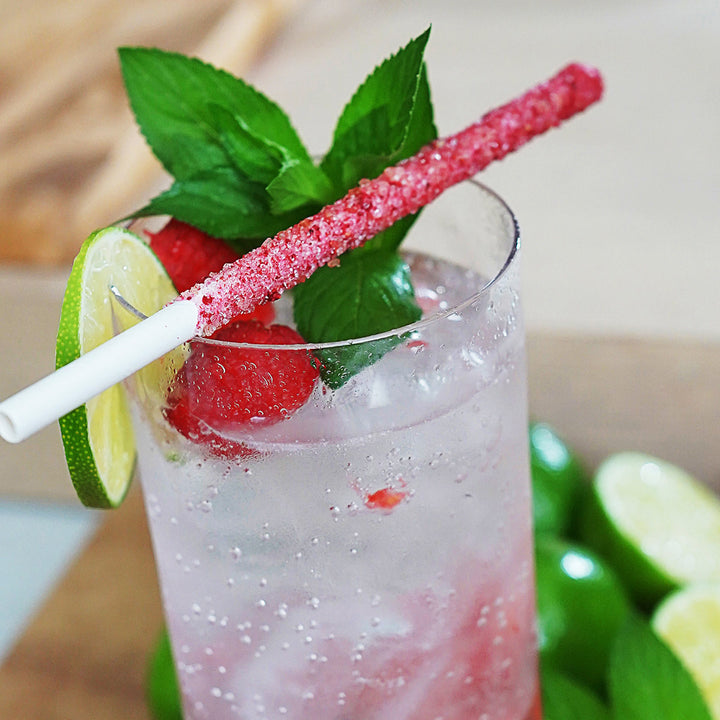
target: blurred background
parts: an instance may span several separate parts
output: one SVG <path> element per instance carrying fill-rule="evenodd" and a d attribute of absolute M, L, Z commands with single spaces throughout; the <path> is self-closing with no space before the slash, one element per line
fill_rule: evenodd
<path fill-rule="evenodd" d="M 439 132 L 449 135 L 576 59 L 600 67 L 606 79 L 606 97 L 600 105 L 484 172 L 484 180 L 506 198 L 520 220 L 524 245 L 524 298 L 530 349 L 531 409 L 535 416 L 555 423 L 591 465 L 610 451 L 629 448 L 647 450 L 687 467 L 708 483 L 720 487 L 720 282 L 720 4 L 715 0 L 605 0 L 237 0 L 146 0 L 138 4 L 104 0 L 0 0 L 0 397 L 7 396 L 52 369 L 59 306 L 72 259 L 89 232 L 118 218 L 154 193 L 166 181 L 135 128 L 125 101 L 115 49 L 120 45 L 153 45 L 197 55 L 244 77 L 287 110 L 310 149 L 321 154 L 329 145 L 334 123 L 349 96 L 373 66 L 432 24 L 427 58 Z M 0 573 L 11 581 L 0 587 L 0 659 L 21 632 L 23 625 L 103 517 L 78 507 L 65 470 L 58 430 L 52 426 L 20 446 L 0 445 Z"/>

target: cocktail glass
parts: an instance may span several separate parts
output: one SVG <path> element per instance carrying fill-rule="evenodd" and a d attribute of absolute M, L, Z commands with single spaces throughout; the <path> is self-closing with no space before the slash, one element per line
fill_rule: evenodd
<path fill-rule="evenodd" d="M 454 188 L 424 210 L 403 244 L 423 320 L 376 337 L 331 344 L 256 348 L 258 366 L 279 353 L 310 354 L 320 362 L 360 357 L 367 366 L 333 390 L 320 382 L 305 405 L 282 421 L 267 425 L 260 418 L 253 428 L 205 428 L 240 452 L 220 452 L 201 436 L 195 443 L 168 425 L 163 406 L 189 352 L 211 355 L 220 347 L 211 340 L 197 340 L 135 376 L 130 385 L 143 490 L 186 718 L 265 720 L 525 720 L 539 718 L 524 337 L 518 286 L 519 234 L 512 212 L 497 195 L 472 180 Z M 212 384 L 196 375 L 184 382 L 199 404 L 205 403 Z M 278 304 L 278 322 L 291 317 L 283 299 Z"/>

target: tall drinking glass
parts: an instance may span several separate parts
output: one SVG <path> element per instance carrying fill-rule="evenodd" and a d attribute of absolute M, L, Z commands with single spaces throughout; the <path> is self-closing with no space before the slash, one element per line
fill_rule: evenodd
<path fill-rule="evenodd" d="M 131 384 L 141 478 L 186 718 L 277 720 L 522 720 L 540 717 L 534 627 L 535 610 L 528 453 L 524 335 L 518 286 L 519 238 L 515 217 L 500 198 L 476 182 L 465 182 L 425 209 L 404 243 L 416 297 L 425 314 L 419 322 L 379 336 L 326 345 L 243 346 L 199 340 L 161 360 L 159 368 L 138 374 Z M 296 358 L 368 364 L 333 390 L 320 381 L 305 405 L 271 425 L 258 418 L 252 429 L 200 425 L 199 438 L 187 438 L 167 423 L 167 398 L 180 379 L 193 407 L 202 407 L 216 382 L 184 363 L 187 356 L 217 358 L 249 351 L 258 368 L 287 352 Z M 288 298 L 278 303 L 278 322 L 289 319 Z"/>

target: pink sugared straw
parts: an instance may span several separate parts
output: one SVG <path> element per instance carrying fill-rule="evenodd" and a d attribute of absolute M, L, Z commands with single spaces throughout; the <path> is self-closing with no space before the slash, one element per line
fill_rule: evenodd
<path fill-rule="evenodd" d="M 484 115 L 478 122 L 455 135 L 429 144 L 414 156 L 386 170 L 374 180 L 365 180 L 341 199 L 272 238 L 187 291 L 158 312 L 48 376 L 0 403 L 0 436 L 11 442 L 18 442 L 193 337 L 210 335 L 239 314 L 277 297 L 344 252 L 358 246 L 407 215 L 414 213 L 448 188 L 472 176 L 540 134 L 561 123 L 600 99 L 603 89 L 602 77 L 595 69 L 572 63 L 552 78 L 509 103 Z"/>
<path fill-rule="evenodd" d="M 182 294 L 179 299 L 192 301 L 198 308 L 197 335 L 208 336 L 238 314 L 247 312 L 303 281 L 318 268 L 344 252 L 362 244 L 403 217 L 416 212 L 450 187 L 473 176 L 491 163 L 516 150 L 534 137 L 561 123 L 600 99 L 604 87 L 598 70 L 579 64 L 571 64 L 550 79 L 505 105 L 486 114 L 478 121 L 455 135 L 432 142 L 412 157 L 387 169 L 374 180 L 364 180 L 340 200 L 266 241 L 259 247 Z"/>

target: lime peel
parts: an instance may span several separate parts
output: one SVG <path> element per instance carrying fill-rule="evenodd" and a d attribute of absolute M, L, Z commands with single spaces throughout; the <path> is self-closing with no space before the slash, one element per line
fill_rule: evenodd
<path fill-rule="evenodd" d="M 70 274 L 63 302 L 56 346 L 56 368 L 64 366 L 113 337 L 116 321 L 109 287 L 114 284 L 130 304 L 147 314 L 153 314 L 177 294 L 162 265 L 147 244 L 138 236 L 122 228 L 110 227 L 97 231 L 88 237 L 77 256 Z M 81 502 L 89 507 L 110 508 L 118 506 L 127 492 L 134 472 L 136 458 L 135 443 L 127 397 L 123 386 L 118 383 L 64 416 L 59 421 L 67 464 L 71 479 Z M 139 319 L 124 311 L 120 324 L 123 330 L 136 323 Z"/>

